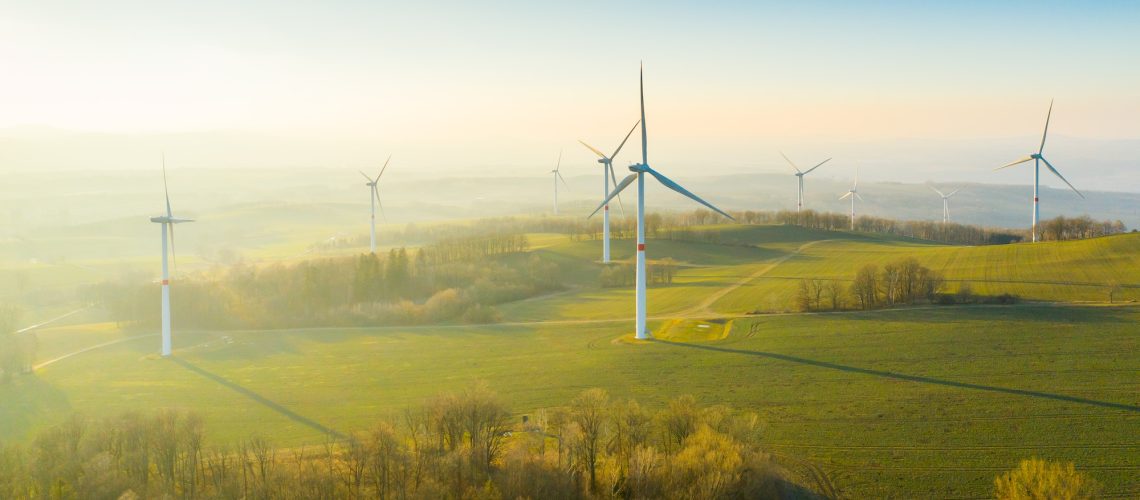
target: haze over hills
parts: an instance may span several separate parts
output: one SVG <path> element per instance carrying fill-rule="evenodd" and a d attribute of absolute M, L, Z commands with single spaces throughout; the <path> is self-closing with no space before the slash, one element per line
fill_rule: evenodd
<path fill-rule="evenodd" d="M 172 198 L 187 215 L 202 220 L 201 231 L 213 226 L 210 219 L 223 220 L 230 214 L 244 214 L 249 219 L 230 222 L 262 227 L 274 226 L 273 220 L 287 215 L 295 221 L 310 219 L 344 231 L 367 232 L 368 193 L 358 172 L 345 168 L 276 169 L 221 169 L 173 168 L 169 171 Z M 150 235 L 146 218 L 162 210 L 161 173 L 157 169 L 79 172 L 73 170 L 10 174 L 0 189 L 0 237 L 31 236 L 59 231 L 138 232 Z M 411 171 L 396 158 L 380 185 L 384 211 L 383 224 L 400 224 L 460 218 L 551 213 L 552 191 L 549 177 L 540 170 L 528 176 L 443 175 Z M 698 176 L 691 174 L 673 176 L 727 210 L 793 210 L 795 206 L 795 178 L 790 174 L 757 173 Z M 1029 185 L 962 183 L 936 183 L 935 187 L 962 190 L 950 200 L 951 217 L 954 222 L 1019 229 L 1028 226 L 1031 190 Z M 879 182 L 860 177 L 860 191 L 866 201 L 856 203 L 857 214 L 908 220 L 939 220 L 942 202 L 926 183 Z M 1095 219 L 1121 220 L 1130 228 L 1140 227 L 1140 194 L 1084 190 L 1085 200 L 1065 188 L 1042 187 L 1041 217 L 1089 215 Z M 562 165 L 568 185 L 559 192 L 562 215 L 585 217 L 601 201 L 601 169 L 590 164 Z M 846 213 L 850 206 L 837 198 L 849 188 L 851 180 L 827 165 L 806 178 L 805 205 L 808 209 Z M 649 210 L 686 211 L 694 209 L 683 198 L 656 186 L 649 186 Z M 635 197 L 623 196 L 630 215 Z"/>
<path fill-rule="evenodd" d="M 329 168 L 368 169 L 392 154 L 404 169 L 431 176 L 531 176 L 553 162 L 561 148 L 569 173 L 577 166 L 593 166 L 594 156 L 572 140 L 560 145 L 520 138 L 520 152 L 496 149 L 472 142 L 441 143 L 428 140 L 417 142 L 348 136 L 332 139 L 313 136 L 230 131 L 137 134 L 78 132 L 46 127 L 27 126 L 0 129 L 0 172 L 141 170 L 155 171 L 161 152 L 167 153 L 169 166 L 234 169 Z M 666 136 L 654 146 L 654 154 L 676 176 L 719 174 L 791 172 L 778 153 L 781 150 L 800 164 L 813 164 L 831 156 L 835 158 L 815 176 L 851 178 L 856 164 L 866 181 L 1007 184 L 1028 184 L 1032 176 L 1024 167 L 996 173 L 991 170 L 1034 149 L 1041 137 L 1033 132 L 1037 122 L 1027 118 L 1028 133 L 1021 136 L 938 139 L 934 138 L 853 139 L 849 138 L 760 136 L 714 139 L 714 148 L 682 136 Z M 1047 147 L 1050 160 L 1082 191 L 1140 192 L 1140 182 L 1134 174 L 1140 167 L 1140 139 L 1068 136 L 1053 130 Z M 613 148 L 620 139 L 620 126 L 610 136 L 598 135 L 598 127 L 569 133 L 603 149 Z M 624 167 L 639 154 L 634 143 L 615 160 L 615 167 Z M 1065 187 L 1058 179 L 1042 173 L 1043 185 Z M 464 161 L 454 160 L 455 154 L 463 154 Z"/>

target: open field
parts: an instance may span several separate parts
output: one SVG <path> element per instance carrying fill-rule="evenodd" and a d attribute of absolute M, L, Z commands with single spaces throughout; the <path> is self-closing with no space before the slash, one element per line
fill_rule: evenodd
<path fill-rule="evenodd" d="M 1072 460 L 1115 493 L 1140 493 L 1140 410 L 1136 329 L 1140 313 L 1137 307 L 1031 306 L 954 308 L 760 317 L 734 320 L 728 338 L 712 341 L 684 333 L 637 347 L 616 341 L 629 326 L 623 323 L 515 326 L 345 329 L 229 333 L 229 343 L 215 332 L 181 336 L 176 361 L 161 360 L 152 355 L 154 339 L 126 342 L 47 366 L 27 386 L 4 388 L 6 436 L 20 435 L 44 420 L 73 411 L 97 416 L 158 407 L 187 407 L 205 415 L 211 443 L 232 442 L 253 433 L 271 436 L 281 445 L 319 444 L 323 427 L 343 433 L 366 428 L 377 417 L 417 404 L 429 396 L 483 378 L 521 413 L 566 401 L 586 387 L 603 387 L 619 398 L 631 397 L 656 408 L 678 395 L 692 394 L 705 404 L 723 404 L 758 413 L 766 425 L 765 442 L 774 452 L 818 463 L 846 497 L 858 498 L 891 496 L 977 497 L 987 495 L 993 476 L 1027 456 Z M 41 331 L 41 342 L 78 342 L 75 328 Z"/>
<path fill-rule="evenodd" d="M 1124 285 L 1123 298 L 1137 300 L 1140 281 L 1140 236 L 1134 234 L 1079 242 L 983 247 L 954 247 L 861 234 L 814 231 L 778 226 L 717 226 L 719 244 L 650 240 L 650 258 L 669 256 L 680 263 L 673 285 L 650 287 L 650 316 L 659 341 L 635 345 L 621 341 L 630 331 L 631 289 L 598 287 L 600 243 L 546 234 L 532 236 L 532 252 L 559 265 L 567 291 L 499 306 L 503 324 L 250 331 L 176 331 L 174 360 L 156 357 L 157 339 L 100 322 L 100 312 L 93 309 L 37 331 L 40 363 L 81 352 L 41 367 L 36 375 L 0 388 L 0 442 L 17 441 L 73 412 L 96 416 L 166 407 L 189 408 L 205 416 L 209 443 L 226 444 L 259 433 L 284 446 L 322 443 L 328 433 L 343 434 L 367 428 L 376 418 L 418 404 L 431 395 L 485 379 L 520 415 L 567 401 L 586 387 L 602 387 L 618 398 L 633 398 L 656 409 L 679 395 L 692 394 L 703 404 L 722 404 L 757 413 L 765 424 L 765 446 L 782 457 L 817 463 L 844 497 L 983 497 L 989 494 L 994 476 L 1030 456 L 1072 461 L 1103 484 L 1111 496 L 1140 496 L 1140 359 L 1136 355 L 1140 306 L 1075 303 L 1104 300 L 1110 279 Z M 977 294 L 1014 293 L 1039 302 L 1010 306 L 935 306 L 866 312 L 748 315 L 753 311 L 787 311 L 798 278 L 849 279 L 861 264 L 885 262 L 909 255 L 947 275 L 951 292 L 964 279 Z M 632 256 L 630 241 L 618 240 L 612 249 L 617 260 Z"/>

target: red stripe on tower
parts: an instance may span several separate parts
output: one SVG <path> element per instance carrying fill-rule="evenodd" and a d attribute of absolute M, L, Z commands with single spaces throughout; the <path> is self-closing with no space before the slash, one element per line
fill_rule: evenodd
<path fill-rule="evenodd" d="M 639 243 L 637 246 L 637 251 L 645 251 L 645 244 L 643 243 Z"/>
<path fill-rule="evenodd" d="M 1034 200 L 1036 202 L 1040 201 L 1039 200 L 1039 198 L 1035 197 Z"/>
<path fill-rule="evenodd" d="M 169 285 L 169 280 L 165 279 L 161 281 L 162 286 L 163 285 Z"/>

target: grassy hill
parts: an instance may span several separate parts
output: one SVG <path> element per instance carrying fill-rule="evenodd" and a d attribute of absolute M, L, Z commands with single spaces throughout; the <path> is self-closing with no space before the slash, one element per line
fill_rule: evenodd
<path fill-rule="evenodd" d="M 419 403 L 433 394 L 485 379 L 520 415 L 567 401 L 583 389 L 595 386 L 658 408 L 679 395 L 692 394 L 705 404 L 723 404 L 758 413 L 765 424 L 765 446 L 787 460 L 807 460 L 819 466 L 846 498 L 988 496 L 995 475 L 1029 456 L 1074 461 L 1114 495 L 1140 496 L 1140 377 L 1136 328 L 1140 307 L 1076 303 L 1106 300 L 1105 284 L 1140 285 L 1140 234 L 1084 241 L 984 247 L 956 247 L 852 233 L 812 231 L 794 227 L 728 225 L 706 228 L 717 243 L 649 240 L 649 258 L 671 257 L 680 263 L 675 283 L 649 289 L 650 311 L 659 340 L 638 345 L 624 341 L 631 329 L 632 292 L 627 288 L 600 288 L 600 241 L 573 241 L 558 235 L 533 235 L 532 254 L 559 263 L 568 291 L 500 306 L 504 324 L 251 331 L 177 331 L 175 360 L 155 357 L 158 339 L 78 315 L 79 324 L 38 330 L 40 362 L 105 345 L 40 367 L 36 375 L 0 389 L 0 442 L 21 441 L 36 430 L 76 412 L 97 416 L 164 407 L 189 408 L 204 415 L 209 443 L 226 444 L 258 432 L 281 445 L 321 444 L 328 429 L 343 433 L 367 428 L 376 418 Z M 888 261 L 909 255 L 946 275 L 951 291 L 966 280 L 977 294 L 1013 293 L 1040 302 L 1009 306 L 931 306 L 865 312 L 747 315 L 752 311 L 785 311 L 799 278 L 848 280 L 860 265 Z M 632 243 L 626 239 L 613 244 L 615 259 L 632 258 Z M 1124 296 L 1135 301 L 1139 288 L 1124 288 Z"/>

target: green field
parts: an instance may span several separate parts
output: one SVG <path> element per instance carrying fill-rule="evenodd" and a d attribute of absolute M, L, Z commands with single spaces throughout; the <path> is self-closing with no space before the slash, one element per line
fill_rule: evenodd
<path fill-rule="evenodd" d="M 787 460 L 806 460 L 818 465 L 845 498 L 986 497 L 994 476 L 1030 456 L 1071 461 L 1104 485 L 1109 496 L 1140 497 L 1140 344 L 1137 340 L 1140 306 L 1082 303 L 1106 300 L 1109 281 L 1121 283 L 1125 300 L 1140 300 L 1140 234 L 1077 242 L 991 247 L 954 247 L 864 235 L 771 226 L 719 226 L 720 244 L 650 240 L 650 258 L 670 256 L 682 264 L 673 285 L 650 288 L 650 312 L 660 340 L 639 345 L 621 341 L 631 330 L 632 291 L 597 287 L 599 243 L 536 236 L 536 253 L 560 263 L 570 288 L 564 292 L 499 307 L 505 324 L 222 332 L 177 332 L 175 360 L 159 359 L 156 337 L 128 340 L 53 362 L 15 384 L 0 387 L 0 440 L 17 441 L 75 411 L 94 416 L 165 407 L 191 408 L 205 416 L 210 443 L 230 443 L 257 432 L 284 446 L 321 443 L 327 430 L 345 433 L 366 428 L 377 418 L 417 404 L 433 394 L 485 379 L 520 415 L 567 401 L 583 389 L 595 386 L 658 408 L 674 397 L 690 393 L 705 405 L 722 404 L 759 413 L 765 425 L 765 446 Z M 926 306 L 883 311 L 815 314 L 745 314 L 787 311 L 798 278 L 849 279 L 860 264 L 884 262 L 910 255 L 947 276 L 951 292 L 964 279 L 979 294 L 1014 293 L 1030 301 L 1014 306 Z M 46 361 L 89 347 L 140 334 L 77 315 L 78 324 L 38 330 L 39 358 Z M 621 240 L 614 245 L 614 258 L 629 258 L 633 245 Z"/>

